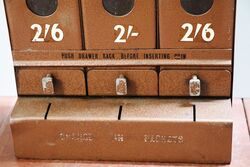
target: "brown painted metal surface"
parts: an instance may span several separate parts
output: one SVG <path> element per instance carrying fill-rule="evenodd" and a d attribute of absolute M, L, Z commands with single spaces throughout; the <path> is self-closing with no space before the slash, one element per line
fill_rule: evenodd
<path fill-rule="evenodd" d="M 175 0 L 136 0 L 130 12 L 119 16 L 120 10 L 128 11 L 124 5 L 121 9 L 107 5 L 116 1 L 86 0 L 58 0 L 58 6 L 54 13 L 53 1 L 28 1 L 43 4 L 51 3 L 42 11 L 33 10 L 43 15 L 48 10 L 49 16 L 39 16 L 33 13 L 26 5 L 26 0 L 5 0 L 7 18 L 8 18 L 18 90 L 18 95 L 30 95 L 29 99 L 20 96 L 10 120 L 13 135 L 14 147 L 9 145 L 19 158 L 49 159 L 106 160 L 172 162 L 205 163 L 229 163 L 231 159 L 232 135 L 232 126 L 230 101 L 231 91 L 234 28 L 235 0 L 213 0 L 213 4 L 211 9 L 198 16 L 188 13 L 181 7 L 181 3 L 189 8 L 195 7 L 195 12 L 199 12 L 199 3 L 212 2 L 212 0 L 195 1 L 194 7 L 191 1 Z M 31 96 L 123 96 L 164 96 L 189 96 L 190 79 L 196 79 L 195 74 L 201 82 L 201 96 L 210 97 L 229 97 L 222 100 L 209 100 L 148 98 L 40 98 Z M 246 133 L 246 127 L 245 115 L 242 108 L 236 108 L 239 113 L 233 112 L 234 117 L 237 121 L 234 142 L 234 152 L 239 152 L 234 157 L 233 166 L 249 161 L 243 156 L 248 155 L 249 137 Z M 0 159 L 6 160 L 7 154 L 2 159 L 1 154 L 6 150 L 0 145 Z M 112 16 L 112 10 L 118 10 L 118 16 Z M 5 138 L 0 143 L 6 143 L 11 138 L 9 133 L 9 139 Z M 0 118 L 0 137 L 2 120 Z M 190 41 L 183 43 L 182 38 Z M 238 145 L 240 140 L 245 145 Z M 38 4 L 30 4 L 29 8 Z M 202 11 L 207 6 L 202 5 Z M 119 1 L 116 5 L 126 1 Z M 127 0 L 132 4 L 133 0 Z M 106 11 L 103 6 L 104 2 Z"/>
<path fill-rule="evenodd" d="M 9 118 L 17 98 L 4 97 L 0 97 L 1 101 L 0 106 L 1 110 L 0 125 L 0 160 L 2 166 L 14 166 L 12 167 L 21 166 L 53 166 L 51 167 L 64 165 L 69 166 L 80 166 L 85 167 L 94 166 L 92 167 L 99 166 L 109 166 L 114 167 L 119 166 L 123 167 L 136 166 L 145 166 L 155 167 L 164 165 L 165 166 L 196 166 L 198 165 L 192 164 L 179 164 L 157 163 L 144 163 L 146 162 L 141 163 L 129 162 L 131 163 L 125 162 L 109 162 L 96 161 L 92 162 L 86 161 L 70 161 L 62 160 L 58 161 L 48 160 L 34 160 L 24 159 L 20 160 L 15 157 L 13 142 L 13 140 L 9 123 Z M 232 160 L 231 164 L 226 166 L 233 167 L 242 167 L 249 166 L 250 164 L 249 158 L 250 154 L 249 149 L 250 151 L 250 143 L 248 131 L 248 126 L 246 120 L 243 104 L 241 99 L 234 99 L 233 106 L 233 118 L 234 122 L 233 131 L 233 147 Z M 206 166 L 208 165 L 204 165 L 200 164 L 198 166 Z M 218 164 L 217 166 L 222 166 Z"/>
<path fill-rule="evenodd" d="M 88 76 L 88 92 L 90 96 L 117 96 L 116 91 L 116 79 L 121 75 L 122 75 L 127 79 L 128 85 L 127 92 L 128 90 L 128 96 L 158 96 L 158 75 L 156 71 L 154 70 L 122 70 L 116 69 L 118 70 L 92 70 L 88 71 L 87 78 Z"/>
<path fill-rule="evenodd" d="M 201 96 L 210 96 L 219 97 L 217 96 L 224 97 L 230 97 L 231 93 L 231 74 L 229 71 L 225 70 L 190 70 L 184 69 L 186 70 L 164 70 L 160 72 L 159 81 L 159 88 L 160 96 L 189 96 L 189 82 L 192 78 L 193 75 L 196 75 L 201 81 Z"/>
<path fill-rule="evenodd" d="M 85 77 L 83 70 L 79 69 L 56 68 L 44 68 L 40 69 L 33 68 L 29 69 L 21 69 L 17 70 L 17 88 L 19 95 L 48 95 L 46 96 L 55 95 L 62 95 L 81 96 L 85 96 L 86 94 Z M 50 95 L 44 92 L 43 90 L 42 83 L 42 79 L 48 74 L 49 74 L 53 77 L 54 87 L 55 93 Z"/>
<path fill-rule="evenodd" d="M 104 9 L 103 4 L 101 0 L 82 0 L 82 5 L 84 25 L 85 41 L 86 49 L 125 49 L 134 48 L 134 49 L 141 48 L 156 48 L 156 21 L 155 4 L 155 0 L 136 0 L 133 8 L 131 12 L 124 16 L 113 16 Z M 125 42 L 115 42 L 116 39 L 118 39 L 119 35 L 122 35 L 121 39 Z M 133 33 L 140 33 L 136 36 L 132 36 Z M 117 31 L 113 29 L 118 25 Z M 129 26 L 133 26 L 131 27 L 131 31 L 129 31 Z"/>
<path fill-rule="evenodd" d="M 126 161 L 145 161 L 168 162 L 219 163 L 229 163 L 231 158 L 232 128 L 230 100 L 219 100 L 215 101 L 207 100 L 183 100 L 129 99 L 92 99 L 86 101 L 82 99 L 59 99 L 19 98 L 11 118 L 11 126 L 14 139 L 14 144 L 17 157 L 22 158 L 49 159 L 121 160 Z M 194 120 L 193 105 L 197 106 L 197 114 Z M 50 110 L 45 109 L 51 103 Z M 37 148 L 29 147 L 31 143 Z M 121 105 L 123 110 L 118 112 Z M 40 110 L 42 105 L 45 110 Z M 37 111 L 34 116 L 34 110 Z M 213 112 L 212 116 L 209 112 Z"/>
<path fill-rule="evenodd" d="M 215 64 L 219 60 L 227 60 L 232 61 L 232 49 L 127 49 L 125 50 L 88 50 L 76 51 L 66 50 L 62 51 L 56 50 L 50 51 L 52 50 L 36 51 L 13 51 L 13 58 L 15 62 L 24 61 L 28 62 L 31 61 L 57 61 L 54 63 L 58 63 L 62 61 L 71 61 L 76 60 L 79 62 L 83 62 L 95 60 L 108 60 L 108 63 L 112 63 L 109 61 L 114 60 L 111 62 L 120 62 L 116 60 L 118 60 L 129 63 L 133 60 L 138 60 L 142 63 L 145 62 L 145 64 L 158 60 L 159 65 L 169 62 L 167 60 L 177 60 L 180 62 L 187 60 L 193 60 L 191 61 L 199 60 L 203 60 L 200 63 L 213 60 Z M 99 61 L 93 61 L 97 63 Z M 162 62 L 163 60 L 167 61 Z"/>
<path fill-rule="evenodd" d="M 82 49 L 82 35 L 80 21 L 80 9 L 78 0 L 70 0 L 72 1 L 64 0 L 59 0 L 58 6 L 56 11 L 52 15 L 46 16 L 39 16 L 35 14 L 28 8 L 26 4 L 26 0 L 5 0 L 6 8 L 6 13 L 7 13 L 10 32 L 12 47 L 13 50 L 63 50 L 67 49 L 71 50 L 73 49 L 78 50 Z M 59 28 L 63 31 L 64 36 L 62 40 L 58 42 L 54 41 L 52 35 L 52 28 L 54 24 L 58 24 L 58 26 L 54 28 L 56 37 L 55 38 L 59 37 Z M 41 28 L 41 32 L 37 38 L 44 39 L 44 42 L 32 42 L 39 28 Z M 31 26 L 35 24 L 39 24 L 32 29 Z M 50 26 L 50 27 L 46 29 L 46 24 Z"/>
<path fill-rule="evenodd" d="M 159 0 L 159 14 L 160 44 L 160 48 L 191 48 L 189 49 L 198 48 L 208 48 L 212 49 L 219 48 L 232 48 L 233 46 L 234 18 L 235 0 L 214 0 L 214 2 L 211 9 L 205 13 L 201 15 L 193 15 L 188 13 L 182 8 L 180 0 Z M 205 41 L 202 37 L 202 31 L 204 30 L 205 37 L 210 38 L 210 31 L 214 31 L 215 37 L 210 41 Z M 187 33 L 188 37 L 194 40 L 191 42 L 183 42 L 182 39 L 185 35 Z M 192 27 L 183 29 L 182 27 L 185 23 L 189 23 Z M 203 29 L 207 23 L 212 25 L 206 28 L 209 29 Z M 202 27 L 196 26 L 201 23 Z M 188 29 L 192 31 L 188 34 Z M 195 0 L 193 3 L 197 3 Z M 209 33 L 206 32 L 209 31 Z"/>

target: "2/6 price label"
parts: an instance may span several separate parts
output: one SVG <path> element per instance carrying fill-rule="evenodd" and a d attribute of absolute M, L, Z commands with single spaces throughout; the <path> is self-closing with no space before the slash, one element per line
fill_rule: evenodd
<path fill-rule="evenodd" d="M 44 27 L 42 25 L 38 24 L 33 24 L 30 28 L 35 31 L 35 34 L 32 40 L 32 42 L 45 42 L 45 39 L 48 37 L 52 38 L 53 41 L 58 42 L 62 41 L 64 37 L 64 33 L 62 29 L 59 28 L 59 24 L 55 24 L 51 25 L 49 24 L 45 24 Z"/>
<path fill-rule="evenodd" d="M 212 23 L 208 23 L 204 25 L 199 23 L 195 26 L 189 23 L 185 23 L 182 25 L 182 29 L 186 30 L 186 32 L 182 39 L 180 40 L 183 42 L 193 42 L 197 37 L 200 32 L 201 31 L 202 31 L 201 35 L 202 39 L 206 42 L 212 42 L 215 37 L 215 32 L 212 27 L 211 29 Z M 192 35 L 193 34 L 195 35 Z"/>

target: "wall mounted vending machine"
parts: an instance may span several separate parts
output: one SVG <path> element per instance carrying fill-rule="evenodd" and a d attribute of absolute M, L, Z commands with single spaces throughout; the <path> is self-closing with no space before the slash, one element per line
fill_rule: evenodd
<path fill-rule="evenodd" d="M 230 163 L 232 146 L 232 116 L 231 105 L 233 72 L 235 8 L 236 0 L 70 0 L 4 0 L 10 35 L 18 93 L 19 97 L 10 119 L 16 157 L 20 158 L 39 159 L 74 160 L 152 161 L 157 162 L 200 163 Z"/>

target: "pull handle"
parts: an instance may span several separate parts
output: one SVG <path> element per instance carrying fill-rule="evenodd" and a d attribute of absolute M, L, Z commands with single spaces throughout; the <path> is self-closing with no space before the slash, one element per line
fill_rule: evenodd
<path fill-rule="evenodd" d="M 127 94 L 127 79 L 123 76 L 125 75 L 120 75 L 116 80 L 116 94 L 119 96 L 126 96 Z"/>
<path fill-rule="evenodd" d="M 51 74 L 47 74 L 46 76 L 42 78 L 42 85 L 43 93 L 46 95 L 53 95 L 55 94 L 54 87 L 53 78 Z"/>
<path fill-rule="evenodd" d="M 196 76 L 195 74 L 189 82 L 189 92 L 190 96 L 194 96 L 192 97 L 196 96 L 196 97 L 201 95 L 201 81 L 198 77 L 197 75 Z"/>

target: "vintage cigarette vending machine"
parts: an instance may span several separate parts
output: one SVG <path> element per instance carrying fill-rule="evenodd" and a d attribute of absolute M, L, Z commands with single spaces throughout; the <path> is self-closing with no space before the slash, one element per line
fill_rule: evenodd
<path fill-rule="evenodd" d="M 233 66 L 235 8 L 236 0 L 56 0 L 4 0 L 9 27 L 18 93 L 19 97 L 11 117 L 11 126 L 16 156 L 20 158 L 38 159 L 144 161 L 190 163 L 230 163 L 231 159 L 232 139 L 232 113 L 231 109 Z"/>

